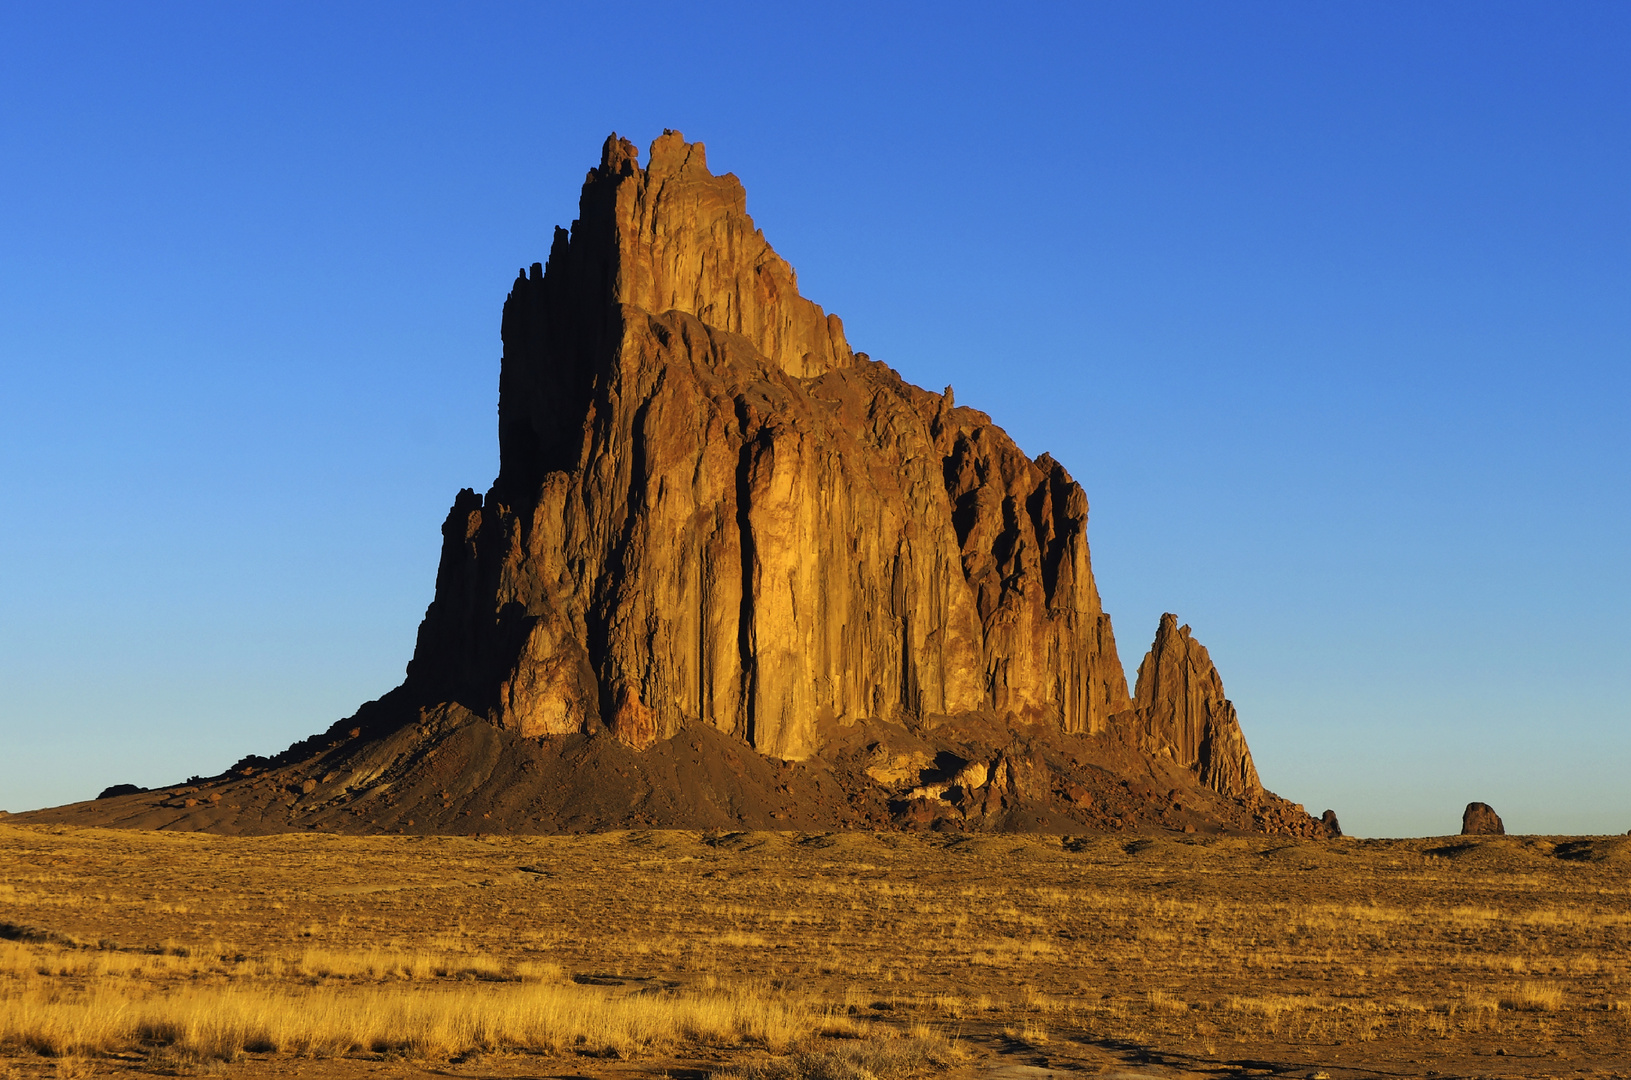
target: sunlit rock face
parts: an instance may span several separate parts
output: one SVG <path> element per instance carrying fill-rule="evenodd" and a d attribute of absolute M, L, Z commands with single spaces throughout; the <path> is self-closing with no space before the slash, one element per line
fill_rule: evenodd
<path fill-rule="evenodd" d="M 557 233 L 547 263 L 519 276 L 504 307 L 499 477 L 485 498 L 462 492 L 447 520 L 436 596 L 422 627 L 408 682 L 418 698 L 454 701 L 523 736 L 605 729 L 638 748 L 700 722 L 737 736 L 766 755 L 797 760 L 817 752 L 822 730 L 866 717 L 911 723 L 978 711 L 1082 734 L 1104 732 L 1132 703 L 1088 559 L 1086 495 L 1057 461 L 1028 458 L 986 415 L 905 382 L 890 368 L 850 349 L 840 320 L 798 294 L 796 274 L 752 224 L 738 179 L 709 173 L 702 146 L 670 131 L 654 142 L 643 169 L 633 145 L 613 135 L 584 182 L 578 221 Z"/>
<path fill-rule="evenodd" d="M 1232 703 L 1225 697 L 1222 681 L 1205 647 L 1192 637 L 1189 625 L 1179 626 L 1175 615 L 1163 614 L 1155 639 L 1138 672 L 1135 696 L 1136 710 L 1131 722 L 1142 749 L 1151 754 L 1168 756 L 1178 764 L 1195 772 L 1201 783 L 1219 793 L 1236 798 L 1252 798 L 1263 790 Z"/>

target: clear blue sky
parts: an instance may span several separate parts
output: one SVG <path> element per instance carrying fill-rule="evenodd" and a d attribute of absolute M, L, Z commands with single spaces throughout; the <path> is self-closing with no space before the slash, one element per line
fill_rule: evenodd
<path fill-rule="evenodd" d="M 440 523 L 457 489 L 493 479 L 500 304 L 517 267 L 542 259 L 609 130 L 646 144 L 666 126 L 708 143 L 710 164 L 743 178 L 754 217 L 858 348 L 995 416 L 1029 453 L 1053 452 L 1088 490 L 1095 569 L 1131 672 L 1166 609 L 1189 621 L 1217 661 L 1268 786 L 1369 836 L 1454 832 L 1467 800 L 1490 801 L 1516 832 L 1623 832 L 1631 827 L 1631 483 L 1631 4 L 1473 3 L 1291 3 L 994 5 L 44 4 L 0 8 L 0 808 L 18 810 L 90 796 L 115 781 L 155 785 L 287 746 L 397 684 L 433 586 Z"/>

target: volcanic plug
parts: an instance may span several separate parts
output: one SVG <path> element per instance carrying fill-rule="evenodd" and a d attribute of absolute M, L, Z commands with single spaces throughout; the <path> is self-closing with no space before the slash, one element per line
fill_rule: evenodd
<path fill-rule="evenodd" d="M 460 491 L 446 519 L 435 591 L 402 686 L 276 757 L 247 757 L 224 774 L 159 791 L 122 794 L 22 817 L 220 831 L 569 831 L 625 827 L 894 828 L 1050 830 L 1169 828 L 1327 835 L 1325 825 L 1263 789 L 1219 673 L 1189 628 L 1164 615 L 1131 695 L 1089 559 L 1087 496 L 1058 460 L 1028 457 L 986 414 L 906 382 L 889 366 L 851 348 L 840 319 L 799 294 L 796 275 L 753 224 L 739 180 L 710 172 L 703 147 L 670 130 L 653 142 L 644 167 L 633 144 L 613 134 L 583 183 L 578 220 L 556 232 L 547 260 L 520 272 L 503 307 L 499 415 L 500 472 L 488 492 Z"/>

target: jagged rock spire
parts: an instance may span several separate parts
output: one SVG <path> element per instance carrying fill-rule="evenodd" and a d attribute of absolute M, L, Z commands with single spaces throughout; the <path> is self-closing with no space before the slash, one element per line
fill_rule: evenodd
<path fill-rule="evenodd" d="M 1179 626 L 1175 614 L 1162 615 L 1152 647 L 1138 670 L 1135 697 L 1139 737 L 1146 752 L 1170 756 L 1177 764 L 1194 770 L 1202 783 L 1221 794 L 1237 798 L 1252 798 L 1263 791 L 1233 705 L 1225 696 L 1222 681 L 1205 647 L 1193 638 L 1189 625 Z"/>

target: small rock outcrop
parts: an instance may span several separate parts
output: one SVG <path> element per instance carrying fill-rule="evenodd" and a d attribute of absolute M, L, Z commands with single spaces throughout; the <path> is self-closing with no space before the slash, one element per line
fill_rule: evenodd
<path fill-rule="evenodd" d="M 1172 615 L 1164 615 L 1131 695 L 1090 563 L 1087 496 L 1058 460 L 1027 456 L 987 415 L 911 383 L 850 345 L 840 320 L 800 294 L 795 273 L 753 224 L 737 177 L 711 173 L 702 145 L 665 131 L 642 166 L 633 144 L 613 134 L 583 184 L 577 221 L 555 232 L 547 260 L 520 272 L 502 308 L 498 476 L 486 494 L 460 490 L 446 518 L 436 585 L 402 686 L 274 758 L 249 757 L 205 786 L 125 795 L 40 814 L 39 819 L 252 833 L 292 829 L 557 832 L 620 827 L 1235 831 L 1328 837 L 1338 829 L 1265 790 L 1210 655 Z"/>
<path fill-rule="evenodd" d="M 1462 821 L 1461 835 L 1505 835 L 1504 823 L 1493 808 L 1483 802 L 1471 802 L 1465 808 Z"/>

